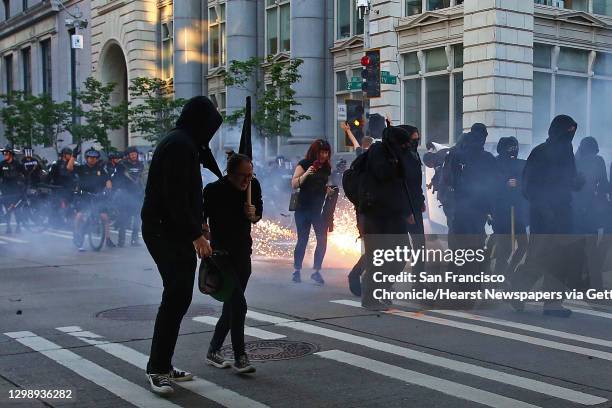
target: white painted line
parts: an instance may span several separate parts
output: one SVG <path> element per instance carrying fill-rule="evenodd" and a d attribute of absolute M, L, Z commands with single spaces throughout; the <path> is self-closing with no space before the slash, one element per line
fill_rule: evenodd
<path fill-rule="evenodd" d="M 265 340 L 271 340 L 285 338 L 287 337 L 284 335 L 274 333 L 257 328 L 245 326 L 245 334 L 251 337 L 257 338 Z M 198 316 L 193 318 L 194 321 L 205 324 L 214 326 L 217 324 L 218 318 L 210 316 Z"/>
<path fill-rule="evenodd" d="M 593 316 L 609 319 L 612 319 L 612 313 L 597 310 L 589 309 L 587 304 L 582 307 L 575 306 L 571 306 L 572 304 L 576 305 L 576 302 L 564 302 L 564 307 L 565 307 L 571 310 L 575 313 Z M 533 306 L 537 308 L 542 309 L 543 305 L 533 302 L 528 302 L 527 305 Z"/>
<path fill-rule="evenodd" d="M 369 371 L 391 378 L 433 390 L 461 399 L 496 408 L 537 408 L 537 406 L 472 387 L 421 373 L 360 356 L 338 350 L 331 350 L 322 352 L 315 353 L 317 356 L 333 360 Z"/>
<path fill-rule="evenodd" d="M 595 405 L 608 401 L 603 398 L 536 380 L 523 377 L 435 355 L 422 352 L 399 346 L 363 337 L 304 323 L 281 318 L 249 310 L 247 314 L 247 318 L 270 323 L 299 331 L 318 335 L 350 343 L 413 360 L 455 371 L 499 382 L 558 398 L 585 405 Z"/>
<path fill-rule="evenodd" d="M 179 406 L 160 398 L 151 392 L 80 356 L 30 332 L 18 332 L 16 333 L 4 333 L 9 337 L 13 338 L 20 343 L 29 348 L 40 353 L 84 378 L 100 386 L 124 400 L 138 407 L 147 408 L 174 408 Z"/>
<path fill-rule="evenodd" d="M 0 245 L 6 245 L 7 243 L 8 242 L 0 241 Z"/>
<path fill-rule="evenodd" d="M 46 231 L 42 233 L 44 234 L 60 238 L 72 240 L 72 236 L 67 235 L 54 232 L 50 231 Z"/>
<path fill-rule="evenodd" d="M 434 312 L 438 314 L 457 317 L 465 319 L 479 321 L 518 329 L 566 339 L 603 346 L 612 348 L 612 341 L 603 339 L 590 337 L 546 328 L 538 326 L 526 324 L 489 317 L 488 316 L 478 315 L 458 311 L 448 310 L 432 310 L 429 312 Z"/>
<path fill-rule="evenodd" d="M 0 236 L 0 239 L 3 240 L 14 243 L 26 244 L 30 242 L 28 241 L 27 241 L 15 238 L 4 236 Z"/>
<path fill-rule="evenodd" d="M 397 310 L 390 310 L 383 313 L 387 314 L 409 318 L 415 320 L 441 325 L 488 335 L 535 345 L 562 351 L 598 358 L 605 360 L 612 361 L 612 353 L 604 351 L 586 348 L 520 334 L 512 332 L 500 330 L 488 327 L 425 315 L 422 313 L 408 312 Z M 361 308 L 361 303 L 349 300 L 339 300 L 331 302 Z"/>
<path fill-rule="evenodd" d="M 203 379 L 195 376 L 193 381 L 176 383 L 176 385 L 202 396 L 223 406 L 228 407 L 263 408 L 267 408 L 267 406 L 235 392 Z M 94 333 L 83 331 L 78 327 L 72 327 L 58 328 L 56 329 L 78 338 L 84 342 L 94 346 L 117 358 L 135 366 L 145 372 L 148 360 L 148 356 L 122 344 L 108 342 L 97 340 L 87 337 L 81 337 L 81 333 L 85 333 L 92 334 L 98 338 L 103 338 Z"/>

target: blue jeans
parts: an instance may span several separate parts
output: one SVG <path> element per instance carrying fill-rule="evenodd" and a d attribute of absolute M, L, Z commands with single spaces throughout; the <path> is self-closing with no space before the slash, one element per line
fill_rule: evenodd
<path fill-rule="evenodd" d="M 321 269 L 323 260 L 327 249 L 327 225 L 319 211 L 307 210 L 296 210 L 295 216 L 298 238 L 294 253 L 294 266 L 295 270 L 301 270 L 304 257 L 310 234 L 311 227 L 314 229 L 317 242 L 314 257 L 314 262 L 313 269 L 317 270 Z"/>

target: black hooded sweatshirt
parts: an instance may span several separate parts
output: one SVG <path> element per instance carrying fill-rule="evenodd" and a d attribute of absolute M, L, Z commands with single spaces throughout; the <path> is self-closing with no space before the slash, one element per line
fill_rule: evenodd
<path fill-rule="evenodd" d="M 365 177 L 362 177 L 359 190 L 360 198 L 359 212 L 366 215 L 390 217 L 395 216 L 409 217 L 414 214 L 411 199 L 408 191 L 410 180 L 408 173 L 409 169 L 407 163 L 411 158 L 411 153 L 409 149 L 402 149 L 400 145 L 410 142 L 410 133 L 404 129 L 397 127 L 386 127 L 383 133 L 382 142 L 376 142 L 369 148 L 366 165 Z"/>
<path fill-rule="evenodd" d="M 531 205 L 570 206 L 572 199 L 572 193 L 581 187 L 578 178 L 572 144 L 573 134 L 567 130 L 572 126 L 577 126 L 576 122 L 570 117 L 565 115 L 559 115 L 552 121 L 549 131 L 549 138 L 543 143 L 534 148 L 527 160 L 523 174 L 523 193 Z"/>
<path fill-rule="evenodd" d="M 174 129 L 160 142 L 155 150 L 150 166 L 142 211 L 143 229 L 148 228 L 175 242 L 190 243 L 202 235 L 203 214 L 202 187 L 200 164 L 202 160 L 210 160 L 211 156 L 208 144 L 222 123 L 222 117 L 209 99 L 203 95 L 191 99 L 184 107 Z M 206 162 L 204 166 L 213 167 L 212 171 L 221 176 L 215 163 Z"/>

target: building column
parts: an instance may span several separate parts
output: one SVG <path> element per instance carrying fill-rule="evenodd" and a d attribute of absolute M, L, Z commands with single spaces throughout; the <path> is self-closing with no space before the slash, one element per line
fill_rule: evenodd
<path fill-rule="evenodd" d="M 488 142 L 495 143 L 502 137 L 515 135 L 521 144 L 532 144 L 533 83 L 533 55 L 534 3 L 529 1 L 482 0 L 464 0 L 464 71 L 464 109 L 463 126 L 466 131 L 476 122 L 484 123 L 489 129 Z"/>
<path fill-rule="evenodd" d="M 226 2 L 226 25 L 227 55 L 228 67 L 232 60 L 245 61 L 253 57 L 257 56 L 257 44 L 258 40 L 257 35 L 257 0 L 232 0 Z M 251 93 L 246 88 L 254 89 L 256 85 L 252 84 L 246 84 L 244 88 L 233 87 L 227 88 L 226 99 L 226 109 L 228 115 L 237 110 L 244 108 L 246 98 Z M 240 140 L 240 132 L 241 124 L 239 124 L 232 129 L 230 128 L 224 133 L 223 148 L 231 148 L 237 151 Z M 256 147 L 256 143 L 254 143 L 254 150 Z"/>
<path fill-rule="evenodd" d="M 390 74 L 398 77 L 397 84 L 381 84 L 381 98 L 370 99 L 369 103 L 370 109 L 370 114 L 377 113 L 384 117 L 389 113 L 395 125 L 405 122 L 401 116 L 401 82 L 399 78 L 400 75 L 397 51 L 397 33 L 394 26 L 395 20 L 401 16 L 402 9 L 401 2 L 390 0 L 377 0 L 372 2 L 373 9 L 370 15 L 370 44 L 372 49 L 380 49 L 381 61 L 381 70 L 390 72 Z"/>
<path fill-rule="evenodd" d="M 328 52 L 328 47 L 326 35 L 326 0 L 291 0 L 291 58 L 304 60 L 300 68 L 301 80 L 292 87 L 296 91 L 295 100 L 302 105 L 295 107 L 302 114 L 308 115 L 312 118 L 292 124 L 292 137 L 288 143 L 304 144 L 318 138 L 326 138 L 333 140 L 333 134 L 325 134 L 326 129 L 325 122 L 327 117 L 325 109 L 326 103 L 326 95 L 325 91 L 326 75 L 330 75 L 326 70 L 326 56 Z"/>
<path fill-rule="evenodd" d="M 183 98 L 187 99 L 200 94 L 202 87 L 202 66 L 203 62 L 202 25 L 206 21 L 201 18 L 202 12 L 202 2 L 199 0 L 175 0 L 173 5 L 174 39 L 174 90 L 176 98 Z"/>

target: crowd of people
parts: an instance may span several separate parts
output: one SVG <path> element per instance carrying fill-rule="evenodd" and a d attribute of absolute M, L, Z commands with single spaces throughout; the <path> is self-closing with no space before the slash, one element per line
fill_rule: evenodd
<path fill-rule="evenodd" d="M 80 153 L 80 147 L 73 149 L 66 147 L 61 150 L 58 159 L 47 168 L 42 160 L 35 157 L 32 147 L 23 149 L 22 158 L 18 159 L 16 151 L 8 145 L 2 151 L 4 159 L 0 164 L 0 188 L 7 234 L 13 233 L 12 222 L 14 218 L 15 232 L 19 233 L 25 223 L 46 223 L 58 229 L 68 228 L 73 231 L 75 245 L 83 251 L 83 232 L 81 225 L 84 211 L 91 210 L 98 212 L 104 224 L 106 246 L 110 248 L 117 246 L 123 247 L 126 243 L 126 230 L 131 229 L 130 245 L 139 246 L 140 222 L 139 214 L 144 192 L 144 165 L 140 158 L 136 147 L 129 147 L 124 153 L 112 152 L 108 154 L 108 161 L 104 162 L 100 151 L 91 148 L 83 153 L 84 163 L 78 163 L 77 158 Z M 28 213 L 21 205 L 28 194 L 35 195 L 28 202 L 36 201 Z M 118 243 L 114 242 L 110 236 L 111 222 L 118 231 Z M 34 210 L 38 212 L 37 217 L 33 219 Z M 45 194 L 39 193 L 38 189 L 45 190 Z"/>

